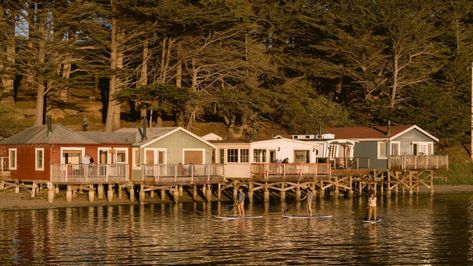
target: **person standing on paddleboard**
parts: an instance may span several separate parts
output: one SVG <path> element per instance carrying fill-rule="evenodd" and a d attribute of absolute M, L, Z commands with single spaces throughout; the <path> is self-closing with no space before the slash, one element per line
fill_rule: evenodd
<path fill-rule="evenodd" d="M 377 199 L 374 193 L 375 192 L 372 192 L 368 200 L 368 210 L 369 208 L 368 215 L 368 220 L 372 220 L 371 219 L 373 216 L 373 221 L 375 221 L 377 220 L 376 209 L 377 205 L 376 204 Z"/>
<path fill-rule="evenodd" d="M 241 217 L 245 216 L 244 205 L 245 200 L 246 196 L 244 192 L 242 187 L 239 188 L 239 189 L 237 205 L 238 212 Z"/>
<path fill-rule="evenodd" d="M 310 187 L 307 190 L 307 192 L 306 196 L 301 200 L 307 199 L 306 206 L 307 210 L 307 214 L 310 216 L 312 216 L 312 207 L 311 207 L 313 196 L 312 190 Z"/>

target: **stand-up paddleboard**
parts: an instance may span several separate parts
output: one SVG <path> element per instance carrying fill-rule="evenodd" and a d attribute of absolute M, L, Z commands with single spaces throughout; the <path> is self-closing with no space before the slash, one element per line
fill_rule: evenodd
<path fill-rule="evenodd" d="M 220 216 L 216 215 L 215 218 L 226 220 L 233 220 L 250 219 L 256 219 L 263 218 L 263 216 L 242 216 L 232 215 Z"/>
<path fill-rule="evenodd" d="M 288 214 L 284 214 L 283 217 L 293 219 L 325 219 L 332 218 L 332 215 L 312 215 L 314 216 L 304 215 Z"/>
<path fill-rule="evenodd" d="M 377 218 L 376 220 L 362 220 L 363 223 L 368 223 L 375 224 L 381 221 L 381 218 Z"/>

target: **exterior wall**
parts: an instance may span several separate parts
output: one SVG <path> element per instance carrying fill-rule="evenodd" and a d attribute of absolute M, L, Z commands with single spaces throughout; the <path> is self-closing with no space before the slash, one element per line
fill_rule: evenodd
<path fill-rule="evenodd" d="M 246 149 L 250 152 L 250 143 L 213 143 L 217 148 L 215 154 L 216 163 L 219 164 L 221 163 L 221 154 L 220 153 L 223 149 L 224 163 L 225 164 L 224 169 L 225 177 L 232 178 L 250 178 L 250 162 L 240 162 L 240 158 L 238 158 L 239 162 L 228 162 L 227 153 L 227 149 L 239 149 L 239 157 L 241 156 L 240 151 L 242 149 Z M 249 160 L 252 160 L 249 152 Z"/>
<path fill-rule="evenodd" d="M 177 131 L 172 134 L 141 148 L 141 157 L 143 162 L 144 154 L 144 148 L 155 148 L 166 149 L 166 164 L 174 164 L 183 163 L 184 159 L 183 154 L 184 149 L 204 149 L 204 164 L 212 164 L 212 152 L 214 148 L 198 139 L 197 139 L 182 131 Z"/>
<path fill-rule="evenodd" d="M 266 149 L 266 162 L 269 162 L 269 151 L 273 149 L 276 153 L 276 159 L 280 161 L 284 160 L 287 157 L 290 163 L 294 162 L 294 150 L 305 150 L 309 151 L 309 159 L 312 164 L 316 161 L 316 156 L 315 149 L 314 145 L 308 142 L 300 142 L 287 139 L 274 139 L 276 140 L 263 141 L 259 141 L 251 143 L 250 158 L 250 162 L 254 162 L 254 149 Z"/>
<path fill-rule="evenodd" d="M 354 153 L 354 157 L 360 157 L 369 158 L 369 163 L 370 163 L 369 167 L 372 169 L 387 169 L 387 159 L 378 159 L 378 142 L 376 141 L 361 141 L 356 143 L 355 142 Z M 365 165 L 360 165 L 360 167 L 365 167 Z"/>
<path fill-rule="evenodd" d="M 8 145 L 7 150 L 10 148 L 17 148 L 17 165 L 16 170 L 10 170 L 10 174 L 12 179 L 23 180 L 49 180 L 49 169 L 51 150 L 48 145 Z M 44 148 L 44 170 L 35 170 L 35 148 Z"/>
<path fill-rule="evenodd" d="M 434 142 L 432 139 L 425 135 L 421 132 L 416 129 L 413 129 L 392 140 L 393 141 L 399 141 L 400 143 L 400 155 L 411 155 L 412 153 L 412 142 L 427 142 L 432 143 L 432 148 L 434 144 Z"/>

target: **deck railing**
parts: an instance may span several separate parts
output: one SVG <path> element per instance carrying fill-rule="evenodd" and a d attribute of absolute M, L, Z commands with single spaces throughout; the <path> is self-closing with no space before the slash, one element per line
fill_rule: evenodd
<path fill-rule="evenodd" d="M 133 181 L 152 181 L 156 183 L 173 183 L 188 182 L 193 183 L 207 180 L 208 181 L 212 178 L 218 178 L 223 180 L 224 176 L 224 165 L 218 164 L 159 164 L 155 165 L 141 165 L 141 176 L 132 178 Z"/>
<path fill-rule="evenodd" d="M 250 169 L 251 175 L 256 175 L 279 176 L 309 176 L 326 175 L 330 175 L 331 171 L 330 163 L 252 163 Z"/>
<path fill-rule="evenodd" d="M 337 157 L 333 157 L 331 158 L 327 158 L 327 159 L 330 163 L 332 168 L 335 169 L 370 169 L 371 165 L 370 164 L 370 158 L 366 157 L 342 157 L 344 158 Z"/>
<path fill-rule="evenodd" d="M 128 164 L 92 164 L 88 165 L 80 164 L 51 164 L 51 182 L 57 183 L 74 184 L 101 184 L 106 183 L 110 184 L 119 183 L 124 183 L 129 181 L 129 171 Z"/>
<path fill-rule="evenodd" d="M 411 170 L 420 169 L 448 169 L 448 155 L 401 155 L 399 156 L 391 156 L 390 161 L 390 165 L 391 169 Z"/>

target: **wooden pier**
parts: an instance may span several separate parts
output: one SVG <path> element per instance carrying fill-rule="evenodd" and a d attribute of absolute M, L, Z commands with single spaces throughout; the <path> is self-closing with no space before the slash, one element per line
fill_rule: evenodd
<path fill-rule="evenodd" d="M 0 189 L 15 189 L 16 193 L 21 189 L 28 189 L 33 197 L 42 189 L 48 189 L 48 201 L 53 202 L 56 194 L 63 190 L 66 194 L 66 200 L 70 203 L 78 192 L 86 192 L 91 203 L 96 198 L 111 201 L 116 197 L 122 199 L 126 197 L 133 203 L 138 196 L 139 202 L 226 201 L 236 201 L 239 187 L 244 186 L 250 201 L 268 201 L 276 199 L 283 201 L 288 199 L 300 201 L 309 187 L 317 197 L 348 197 L 359 196 L 371 192 L 389 196 L 404 193 L 411 195 L 418 193 L 421 187 L 427 188 L 430 194 L 434 193 L 435 170 L 448 167 L 443 158 L 424 158 L 412 160 L 402 159 L 395 162 L 390 170 L 380 170 L 364 168 L 336 168 L 330 163 L 248 163 L 250 177 L 226 177 L 225 169 L 229 169 L 227 165 L 220 164 L 204 165 L 142 165 L 140 177 L 132 177 L 127 164 L 82 165 L 60 164 L 51 166 L 51 180 L 14 180 L 9 177 L 7 169 L 1 168 Z"/>

